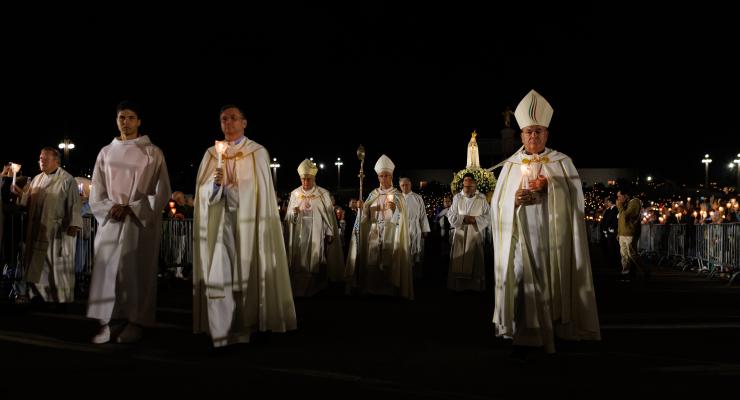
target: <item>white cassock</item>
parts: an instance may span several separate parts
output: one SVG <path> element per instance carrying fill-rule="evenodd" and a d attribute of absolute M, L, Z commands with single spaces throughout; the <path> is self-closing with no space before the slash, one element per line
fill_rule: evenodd
<path fill-rule="evenodd" d="M 363 292 L 374 294 L 398 296 L 410 299 L 414 297 L 412 262 L 410 252 L 407 212 L 402 192 L 394 188 L 385 190 L 375 189 L 369 194 L 353 230 L 345 274 L 350 288 L 358 285 Z M 385 205 L 388 195 L 393 196 L 396 206 L 395 212 Z"/>
<path fill-rule="evenodd" d="M 342 243 L 331 201 L 330 193 L 321 187 L 315 186 L 306 192 L 300 187 L 292 191 L 285 220 L 286 247 L 290 269 L 291 285 L 295 296 L 310 296 L 327 286 L 327 278 L 332 281 L 341 281 L 343 277 L 344 263 L 344 258 L 342 250 Z M 331 244 L 326 243 L 327 236 L 332 238 Z M 293 212 L 295 207 L 301 210 L 297 213 Z"/>
<path fill-rule="evenodd" d="M 409 232 L 412 261 L 416 264 L 422 263 L 424 255 L 424 239 L 422 233 L 429 233 L 430 229 L 426 213 L 425 205 L 422 197 L 418 193 L 411 192 L 404 195 L 408 215 L 409 225 Z"/>
<path fill-rule="evenodd" d="M 81 204 L 76 179 L 60 166 L 53 174 L 42 173 L 35 176 L 31 182 L 29 190 L 22 196 L 21 203 L 28 206 L 28 228 L 26 246 L 26 281 L 33 284 L 44 301 L 63 302 L 70 302 L 74 301 L 75 273 L 74 263 L 77 237 L 66 235 L 67 228 L 71 226 L 82 227 Z M 30 295 L 36 294 L 31 290 Z"/>
<path fill-rule="evenodd" d="M 564 339 L 577 340 L 581 339 L 600 340 L 600 333 L 584 217 L 584 202 L 580 178 L 570 158 L 559 152 L 547 148 L 540 156 L 541 173 L 548 179 L 547 190 L 536 204 L 514 208 L 515 192 L 521 187 L 522 177 L 521 167 L 532 163 L 533 156 L 526 155 L 522 149 L 505 161 L 491 202 L 491 212 L 495 273 L 495 307 L 493 320 L 497 336 L 513 338 L 516 345 L 543 346 L 547 352 L 554 352 L 554 334 Z"/>
<path fill-rule="evenodd" d="M 485 196 L 478 192 L 470 197 L 465 196 L 462 191 L 453 197 L 453 202 L 447 214 L 450 223 L 453 228 L 452 234 L 452 246 L 448 279 L 448 288 L 457 291 L 466 290 L 483 291 L 486 287 L 485 277 L 484 248 L 485 230 L 490 222 L 489 207 Z M 466 216 L 473 216 L 477 221 L 472 224 L 464 224 L 462 219 Z"/>
<path fill-rule="evenodd" d="M 113 318 L 125 318 L 130 322 L 142 325 L 152 325 L 155 319 L 158 260 L 162 225 L 161 218 L 162 210 L 170 197 L 171 191 L 167 167 L 161 150 L 151 142 L 147 136 L 141 136 L 135 139 L 122 141 L 116 138 L 99 152 L 93 174 L 89 204 L 98 224 L 94 245 L 94 262 L 88 306 L 87 316 L 106 322 Z M 109 212 L 114 204 L 128 205 L 132 213 L 121 222 L 110 219 Z"/>
<path fill-rule="evenodd" d="M 217 155 L 213 146 L 207 150 L 199 167 L 196 184 L 194 227 L 194 263 L 193 267 L 194 303 L 194 331 L 209 333 L 215 346 L 248 342 L 253 330 L 283 332 L 296 328 L 296 317 L 277 201 L 271 178 L 269 155 L 266 148 L 244 137 L 239 143 L 230 145 L 223 157 L 224 185 L 215 187 L 213 177 L 217 163 Z"/>

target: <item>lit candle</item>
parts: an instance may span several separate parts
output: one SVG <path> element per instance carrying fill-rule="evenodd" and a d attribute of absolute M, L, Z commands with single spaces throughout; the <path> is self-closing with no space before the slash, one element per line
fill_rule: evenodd
<path fill-rule="evenodd" d="M 528 190 L 529 188 L 529 179 L 531 171 L 530 167 L 527 165 L 522 164 L 520 168 L 521 168 L 522 179 L 521 188 L 524 189 Z"/>
<path fill-rule="evenodd" d="M 81 196 L 84 192 L 84 186 L 82 182 L 81 182 L 79 183 L 78 184 L 78 192 Z"/>
<path fill-rule="evenodd" d="M 21 165 L 20 164 L 12 163 L 11 161 L 11 168 L 13 172 L 12 185 L 14 185 L 16 184 L 16 180 L 17 172 L 21 169 Z"/>
<path fill-rule="evenodd" d="M 223 163 L 222 160 L 222 156 L 228 147 L 228 143 L 225 141 L 215 141 L 215 147 L 217 154 L 217 168 L 222 168 Z"/>

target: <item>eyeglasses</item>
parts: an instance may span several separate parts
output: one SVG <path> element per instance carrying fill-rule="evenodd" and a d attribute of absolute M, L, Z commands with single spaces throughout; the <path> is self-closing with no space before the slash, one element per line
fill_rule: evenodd
<path fill-rule="evenodd" d="M 526 135 L 530 135 L 534 134 L 541 135 L 545 134 L 547 131 L 547 129 L 538 127 L 533 129 L 527 128 L 522 129 L 522 133 Z"/>
<path fill-rule="evenodd" d="M 221 122 L 228 122 L 229 120 L 234 121 L 238 121 L 243 119 L 243 117 L 236 115 L 232 115 L 230 116 L 223 116 L 220 118 Z"/>

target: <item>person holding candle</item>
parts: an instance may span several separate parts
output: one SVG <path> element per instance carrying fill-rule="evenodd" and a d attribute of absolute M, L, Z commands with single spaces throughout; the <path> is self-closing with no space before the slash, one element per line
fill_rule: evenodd
<path fill-rule="evenodd" d="M 75 273 L 74 265 L 77 233 L 82 228 L 81 207 L 76 179 L 60 166 L 60 156 L 58 151 L 51 147 L 46 147 L 41 150 L 39 158 L 40 172 L 23 191 L 13 183 L 10 190 L 20 198 L 19 204 L 26 207 L 28 212 L 26 243 L 26 249 L 24 257 L 24 279 L 29 284 L 28 293 L 31 298 L 38 296 L 45 302 L 54 303 L 68 303 L 74 301 Z"/>
<path fill-rule="evenodd" d="M 379 187 L 373 190 L 364 201 L 358 199 L 358 206 L 361 210 L 360 218 L 356 220 L 349 252 L 357 251 L 356 257 L 347 257 L 346 277 L 350 288 L 359 286 L 360 292 L 380 295 L 399 296 L 410 300 L 414 298 L 413 277 L 409 228 L 405 199 L 402 192 L 392 186 L 394 166 L 393 161 L 383 154 L 374 165 L 379 181 Z"/>
<path fill-rule="evenodd" d="M 194 290 L 193 306 L 194 332 L 210 334 L 214 347 L 249 342 L 251 333 L 257 330 L 280 332 L 296 329 L 296 317 L 288 269 L 288 264 L 275 192 L 271 176 L 269 155 L 266 148 L 243 135 L 248 124 L 244 114 L 236 105 L 225 105 L 220 112 L 221 128 L 228 146 L 223 149 L 220 168 L 216 146 L 210 147 L 204 155 L 197 174 L 195 198 L 193 280 Z"/>
<path fill-rule="evenodd" d="M 513 340 L 514 350 L 511 357 L 524 360 L 532 347 L 543 347 L 548 354 L 555 351 L 555 336 L 572 340 L 600 340 L 600 334 L 585 224 L 584 202 L 581 181 L 571 159 L 566 155 L 546 147 L 553 108 L 538 92 L 531 90 L 515 109 L 515 117 L 521 129 L 522 148 L 504 162 L 491 202 L 491 218 L 493 235 L 495 282 L 495 305 L 493 321 L 496 335 Z"/>
<path fill-rule="evenodd" d="M 155 319 L 157 276 L 161 230 L 161 211 L 166 204 L 171 192 L 168 171 L 162 151 L 150 141 L 149 136 L 140 134 L 141 116 L 140 109 L 135 103 L 124 101 L 117 106 L 117 126 L 121 134 L 99 152 L 93 172 L 89 204 L 98 226 L 94 244 L 94 263 L 90 289 L 87 316 L 99 320 L 101 327 L 93 342 L 97 344 L 110 342 L 111 338 L 111 329 L 109 325 L 112 319 L 125 319 L 126 326 L 116 338 L 117 343 L 131 343 L 140 340 L 143 326 L 152 325 Z"/>
<path fill-rule="evenodd" d="M 310 159 L 304 159 L 297 169 L 302 185 L 292 191 L 290 197 L 285 218 L 285 237 L 293 292 L 295 296 L 311 296 L 326 287 L 328 281 L 341 281 L 343 277 L 344 259 L 339 229 L 330 194 L 327 190 L 314 184 L 318 168 Z"/>

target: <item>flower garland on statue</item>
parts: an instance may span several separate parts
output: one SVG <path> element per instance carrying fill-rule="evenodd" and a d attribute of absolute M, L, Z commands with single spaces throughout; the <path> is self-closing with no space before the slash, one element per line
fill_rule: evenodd
<path fill-rule="evenodd" d="M 479 168 L 465 168 L 465 169 L 458 171 L 455 175 L 451 183 L 451 192 L 455 194 L 461 191 L 463 187 L 463 176 L 467 173 L 473 174 L 477 183 L 477 190 L 484 194 L 492 193 L 495 190 L 496 180 L 494 174 L 485 169 Z"/>

